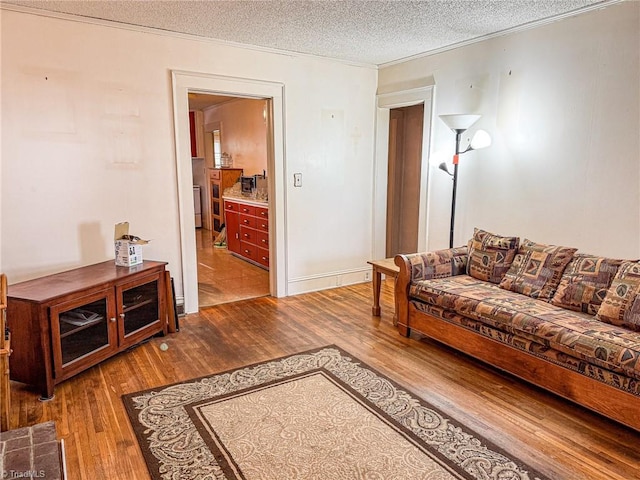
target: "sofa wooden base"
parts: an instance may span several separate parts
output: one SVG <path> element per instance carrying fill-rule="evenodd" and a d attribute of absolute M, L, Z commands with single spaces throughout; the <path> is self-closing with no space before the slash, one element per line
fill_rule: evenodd
<path fill-rule="evenodd" d="M 420 333 L 540 387 L 625 425 L 640 432 L 640 398 L 631 394 L 592 379 L 576 372 L 478 334 L 438 318 L 430 316 L 418 310 L 409 303 L 408 310 L 408 321 L 400 320 L 397 327 L 401 335 L 409 336 L 412 330 Z"/>

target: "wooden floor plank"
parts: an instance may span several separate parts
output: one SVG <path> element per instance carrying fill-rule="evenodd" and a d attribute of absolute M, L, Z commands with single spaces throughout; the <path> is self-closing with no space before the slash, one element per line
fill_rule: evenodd
<path fill-rule="evenodd" d="M 266 297 L 215 306 L 180 319 L 180 332 L 163 337 L 158 337 L 113 358 L 57 386 L 54 400 L 40 403 L 37 391 L 12 381 L 11 402 L 11 428 L 22 427 L 49 420 L 56 421 L 59 436 L 65 439 L 69 480 L 150 478 L 121 401 L 121 395 L 203 376 L 330 344 L 336 344 L 511 454 L 520 458 L 553 479 L 587 480 L 628 480 L 637 478 L 640 461 L 640 434 L 520 381 L 435 342 L 419 337 L 403 338 L 392 325 L 392 287 L 384 281 L 381 300 L 382 317 L 371 317 L 371 284 L 363 284 L 279 299 Z M 163 342 L 169 347 L 165 352 L 159 348 Z"/>

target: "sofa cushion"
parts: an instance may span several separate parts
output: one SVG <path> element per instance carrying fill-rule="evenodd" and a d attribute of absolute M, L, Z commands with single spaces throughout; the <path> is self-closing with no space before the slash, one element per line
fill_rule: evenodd
<path fill-rule="evenodd" d="M 476 228 L 475 227 L 473 236 L 469 244 L 469 256 L 467 266 L 467 274 L 475 278 L 493 283 L 500 283 L 504 275 L 509 269 L 518 250 L 519 242 L 519 237 L 507 237 L 498 235 Z"/>
<path fill-rule="evenodd" d="M 623 260 L 606 258 L 585 254 L 576 254 L 566 268 L 561 278 L 560 283 L 551 301 L 553 305 L 594 315 L 596 314 Z"/>
<path fill-rule="evenodd" d="M 596 318 L 604 322 L 638 331 L 640 331 L 640 262 L 634 262 L 628 261 L 622 263 L 608 290 L 604 299 L 597 313 Z"/>
<path fill-rule="evenodd" d="M 474 278 L 468 275 L 460 275 L 453 277 L 425 280 L 411 283 L 409 291 L 409 298 L 418 299 L 430 304 L 461 313 L 461 314 L 470 313 L 475 309 L 483 297 L 487 295 L 495 295 L 494 291 L 501 292 L 497 285 Z"/>
<path fill-rule="evenodd" d="M 497 285 L 475 279 L 466 275 L 417 282 L 410 286 L 409 296 L 413 300 L 419 300 L 444 309 L 485 323 L 504 332 L 520 336 L 593 364 L 640 380 L 640 334 L 621 327 L 600 322 L 592 316 L 579 312 L 571 311 L 536 299 L 499 288 Z"/>
<path fill-rule="evenodd" d="M 500 283 L 501 288 L 542 300 L 550 301 L 560 281 L 563 272 L 577 250 L 576 248 L 541 244 L 525 239 L 520 246 L 511 266 Z"/>

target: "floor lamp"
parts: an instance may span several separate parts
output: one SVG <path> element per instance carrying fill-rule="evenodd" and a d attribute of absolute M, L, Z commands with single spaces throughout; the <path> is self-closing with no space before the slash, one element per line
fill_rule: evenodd
<path fill-rule="evenodd" d="M 455 153 L 453 157 L 453 163 L 454 167 L 453 174 L 450 173 L 445 162 L 440 164 L 439 168 L 452 176 L 453 183 L 451 209 L 450 230 L 449 247 L 453 249 L 454 229 L 458 171 L 459 155 L 471 150 L 475 150 L 487 147 L 491 144 L 491 139 L 488 133 L 482 130 L 478 130 L 475 134 L 469 146 L 464 150 L 460 152 L 460 142 L 462 134 L 479 120 L 482 115 L 462 114 L 453 114 L 449 115 L 439 115 L 440 119 L 456 134 L 456 138 Z"/>

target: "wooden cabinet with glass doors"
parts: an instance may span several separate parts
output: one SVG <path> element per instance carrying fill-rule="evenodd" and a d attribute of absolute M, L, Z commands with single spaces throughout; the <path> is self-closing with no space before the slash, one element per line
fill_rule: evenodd
<path fill-rule="evenodd" d="M 165 262 L 146 261 L 133 267 L 120 267 L 109 261 L 9 286 L 8 307 L 16 366 L 11 372 L 12 379 L 35 386 L 40 389 L 43 400 L 52 397 L 55 385 L 120 352 L 158 333 L 167 333 Z"/>
<path fill-rule="evenodd" d="M 211 227 L 214 236 L 218 234 L 224 221 L 223 201 L 222 197 L 224 190 L 234 185 L 243 173 L 243 169 L 227 168 L 214 168 L 210 170 L 210 197 L 211 203 L 210 207 L 211 215 Z"/>

